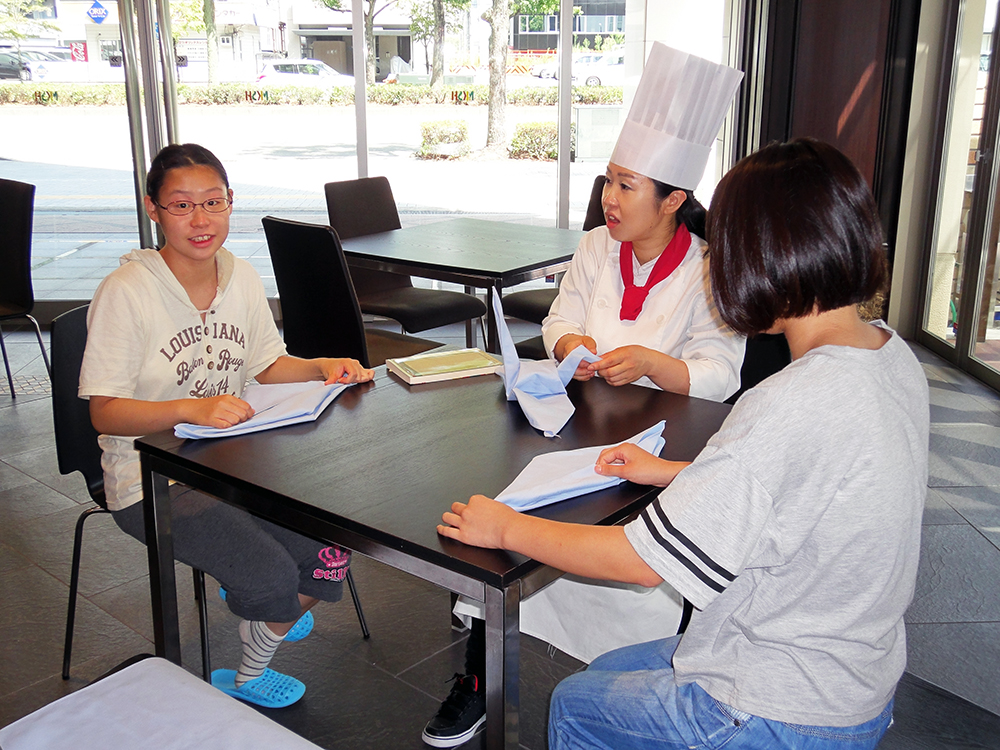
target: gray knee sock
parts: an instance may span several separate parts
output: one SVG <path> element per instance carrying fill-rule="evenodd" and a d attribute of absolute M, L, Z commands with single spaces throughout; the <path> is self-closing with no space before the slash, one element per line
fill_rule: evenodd
<path fill-rule="evenodd" d="M 239 632 L 243 647 L 242 661 L 235 677 L 235 685 L 238 689 L 245 683 L 260 676 L 267 667 L 277 648 L 285 637 L 276 635 L 263 622 L 242 620 L 239 625 Z"/>

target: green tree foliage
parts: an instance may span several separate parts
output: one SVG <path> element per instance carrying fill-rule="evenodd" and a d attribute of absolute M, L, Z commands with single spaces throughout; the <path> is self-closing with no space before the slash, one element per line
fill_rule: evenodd
<path fill-rule="evenodd" d="M 46 10 L 45 5 L 39 0 L 0 0 L 0 38 L 20 40 L 33 36 L 37 36 L 40 32 L 48 30 L 58 30 L 55 25 L 43 19 L 35 19 L 33 14 Z"/>

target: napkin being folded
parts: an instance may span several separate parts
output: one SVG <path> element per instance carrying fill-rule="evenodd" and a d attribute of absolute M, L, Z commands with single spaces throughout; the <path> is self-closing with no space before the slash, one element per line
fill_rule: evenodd
<path fill-rule="evenodd" d="M 298 383 L 262 384 L 253 383 L 247 386 L 242 398 L 254 408 L 256 414 L 247 421 L 228 428 L 216 428 L 185 423 L 175 425 L 175 436 L 192 439 L 235 436 L 315 420 L 338 395 L 351 384 L 334 383 L 328 386 L 319 380 Z"/>
<path fill-rule="evenodd" d="M 518 511 L 525 511 L 548 505 L 558 501 L 603 489 L 624 482 L 622 478 L 598 474 L 594 468 L 598 457 L 603 450 L 619 443 L 609 445 L 554 452 L 534 457 L 509 486 L 495 498 Z M 651 427 L 627 440 L 654 455 L 658 455 L 665 443 L 662 433 L 666 422 L 661 421 Z"/>
<path fill-rule="evenodd" d="M 554 437 L 568 421 L 575 410 L 566 393 L 566 386 L 571 379 L 581 361 L 594 362 L 601 358 L 579 345 L 557 367 L 553 360 L 520 360 L 503 314 L 502 304 L 499 295 L 494 294 L 492 301 L 504 364 L 502 373 L 508 400 L 516 400 L 532 426 L 542 431 L 546 437 Z"/>

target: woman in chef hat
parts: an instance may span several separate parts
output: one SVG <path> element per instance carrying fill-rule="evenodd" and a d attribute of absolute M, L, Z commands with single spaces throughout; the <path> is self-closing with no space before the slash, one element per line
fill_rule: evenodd
<path fill-rule="evenodd" d="M 600 376 L 615 386 L 633 383 L 722 402 L 739 389 L 745 338 L 724 325 L 712 301 L 705 241 L 705 211 L 692 192 L 702 178 L 713 145 L 743 73 L 654 42 L 627 119 L 609 163 L 602 200 L 607 224 L 588 233 L 581 241 L 542 329 L 546 350 L 559 361 L 580 344 L 603 357 L 593 364 L 582 364 L 575 375 L 579 380 Z M 673 635 L 682 616 L 681 596 L 667 583 L 653 589 L 565 576 L 521 603 L 520 628 L 587 662 L 611 649 Z M 451 693 L 423 731 L 423 741 L 434 747 L 454 747 L 470 739 L 485 722 L 485 633 L 481 604 L 461 598 L 455 611 L 471 624 L 464 675 L 456 675 Z"/>
<path fill-rule="evenodd" d="M 581 242 L 542 329 L 546 349 L 559 361 L 581 343 L 603 359 L 579 367 L 577 378 L 600 376 L 615 386 L 632 382 L 720 402 L 738 390 L 745 339 L 731 331 L 721 320 L 712 301 L 704 237 L 705 210 L 691 192 L 701 180 L 715 139 L 743 74 L 737 71 L 654 43 L 630 111 L 608 165 L 602 202 L 607 224 L 588 233 Z"/>

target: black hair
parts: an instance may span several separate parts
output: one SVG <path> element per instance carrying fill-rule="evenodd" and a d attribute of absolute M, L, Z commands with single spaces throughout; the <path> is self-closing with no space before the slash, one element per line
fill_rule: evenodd
<path fill-rule="evenodd" d="M 675 187 L 666 183 L 650 178 L 654 186 L 656 198 L 660 202 L 666 199 L 672 192 L 680 190 L 685 193 L 686 199 L 676 212 L 675 217 L 678 223 L 683 223 L 690 232 L 704 239 L 706 232 L 706 210 L 696 198 L 691 190 Z"/>
<path fill-rule="evenodd" d="M 159 194 L 167 173 L 172 169 L 191 166 L 207 166 L 216 171 L 228 190 L 229 183 L 226 171 L 219 159 L 207 149 L 197 144 L 172 144 L 165 147 L 154 158 L 146 178 L 146 194 L 156 202 L 159 202 Z"/>
<path fill-rule="evenodd" d="M 784 144 L 773 143 L 742 159 L 721 179 L 714 194 L 707 223 L 712 289 L 721 318 L 737 332 L 750 335 L 771 329 L 778 319 L 800 317 L 867 301 L 883 287 L 887 274 L 877 206 L 867 184 L 850 160 L 832 145 L 804 137 Z"/>

